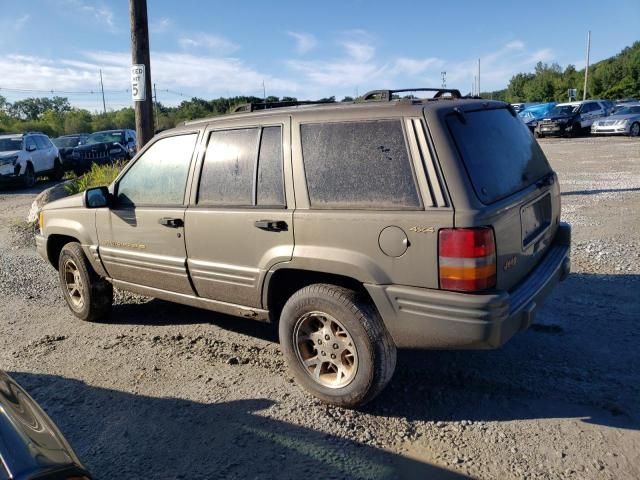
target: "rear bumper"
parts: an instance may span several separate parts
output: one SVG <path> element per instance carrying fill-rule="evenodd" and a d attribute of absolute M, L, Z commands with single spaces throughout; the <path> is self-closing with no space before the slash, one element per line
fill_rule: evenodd
<path fill-rule="evenodd" d="M 365 285 L 397 346 L 408 348 L 458 349 L 485 349 L 498 348 L 518 332 L 527 329 L 531 324 L 543 301 L 558 283 L 566 278 L 570 270 L 570 225 L 561 224 L 554 243 L 538 266 L 512 291 L 487 294 L 468 294 L 430 289 L 391 285 Z"/>

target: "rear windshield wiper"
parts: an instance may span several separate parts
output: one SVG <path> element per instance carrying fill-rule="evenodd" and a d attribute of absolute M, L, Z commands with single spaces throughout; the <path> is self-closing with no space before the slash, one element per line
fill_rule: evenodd
<path fill-rule="evenodd" d="M 536 187 L 539 189 L 550 186 L 554 184 L 555 178 L 554 172 L 550 172 L 544 176 L 536 182 Z"/>

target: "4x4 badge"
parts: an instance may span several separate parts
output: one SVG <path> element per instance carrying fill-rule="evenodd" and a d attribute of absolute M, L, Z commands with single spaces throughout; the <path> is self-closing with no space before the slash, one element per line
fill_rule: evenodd
<path fill-rule="evenodd" d="M 435 233 L 435 228 L 433 227 L 427 227 L 415 226 L 411 228 L 408 230 L 418 233 Z"/>

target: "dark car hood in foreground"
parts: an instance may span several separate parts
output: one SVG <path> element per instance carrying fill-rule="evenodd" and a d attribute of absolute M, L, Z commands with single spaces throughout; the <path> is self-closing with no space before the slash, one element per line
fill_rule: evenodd
<path fill-rule="evenodd" d="M 41 479 L 60 480 L 72 477 L 91 478 L 89 473 L 84 468 L 68 443 L 52 421 L 36 403 L 16 382 L 0 370 L 0 477 L 4 476 L 3 468 L 10 478 L 17 480 L 36 478 Z"/>

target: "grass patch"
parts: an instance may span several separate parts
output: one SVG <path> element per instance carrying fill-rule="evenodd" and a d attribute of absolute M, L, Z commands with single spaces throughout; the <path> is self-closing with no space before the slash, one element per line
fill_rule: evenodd
<path fill-rule="evenodd" d="M 112 164 L 99 165 L 93 164 L 90 170 L 82 176 L 75 179 L 67 185 L 65 187 L 66 191 L 71 195 L 85 191 L 89 188 L 101 186 L 107 186 L 111 184 L 126 164 L 123 160 Z"/>

